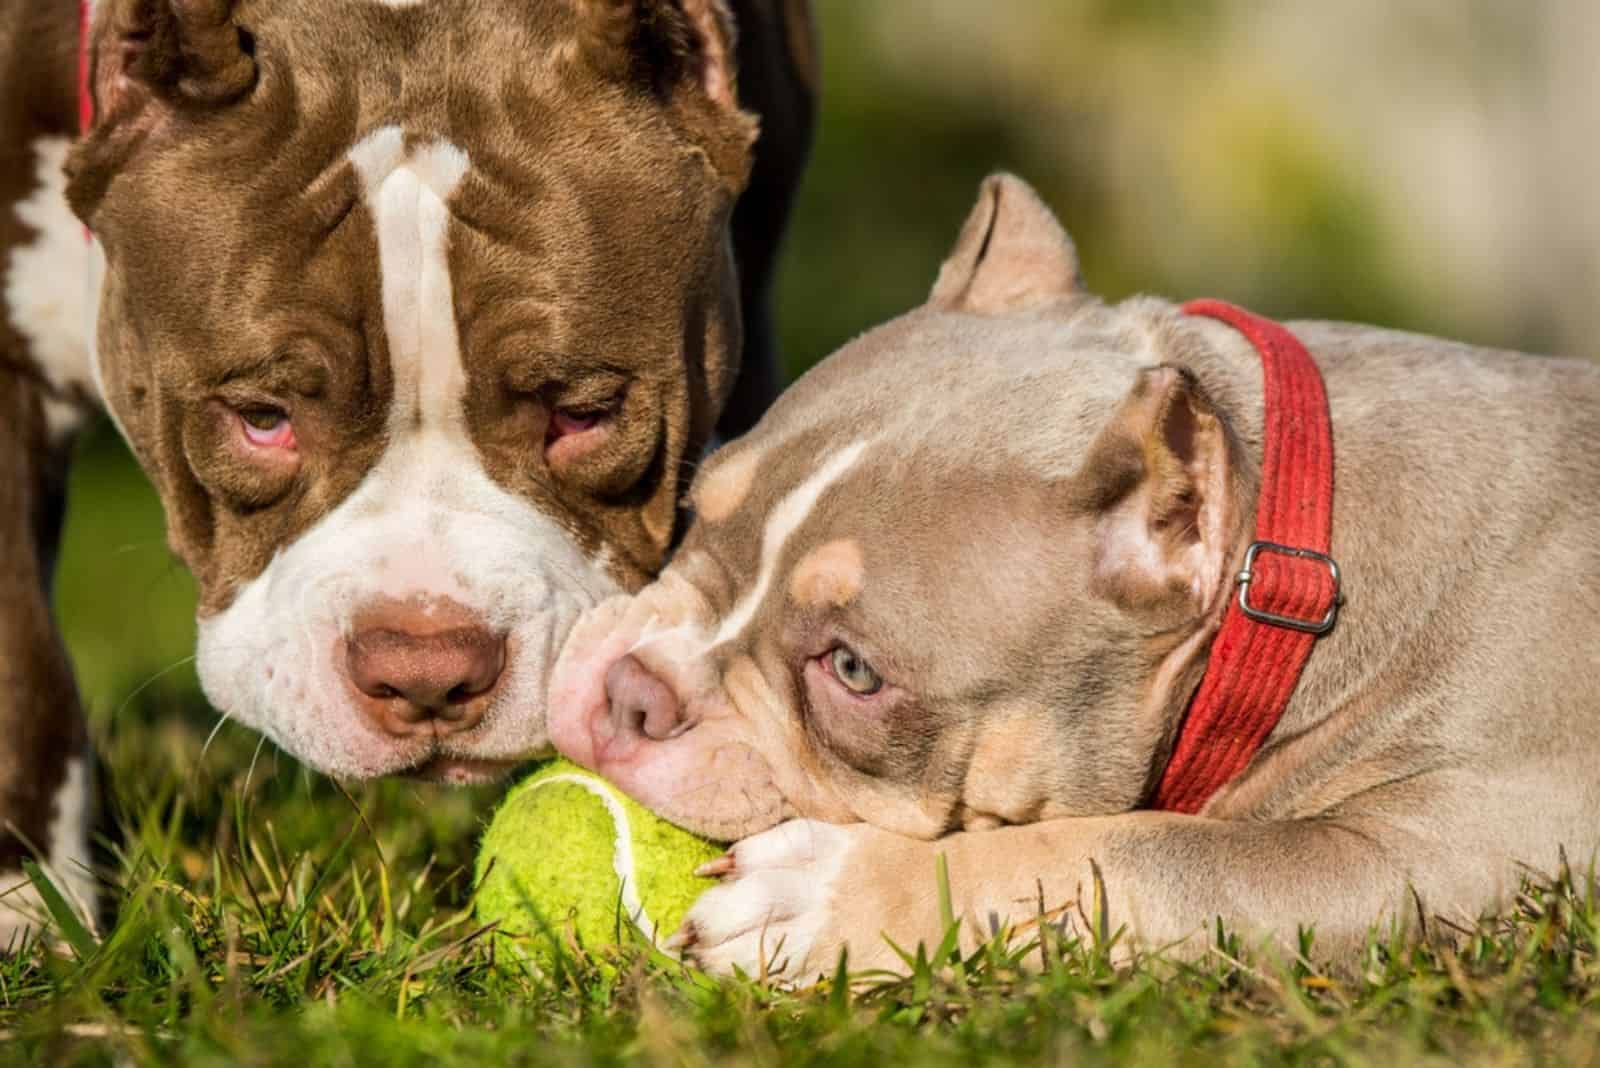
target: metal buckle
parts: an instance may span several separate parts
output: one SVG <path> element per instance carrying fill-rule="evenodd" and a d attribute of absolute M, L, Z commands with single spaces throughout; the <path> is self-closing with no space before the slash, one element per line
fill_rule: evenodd
<path fill-rule="evenodd" d="M 1329 555 L 1313 550 L 1293 547 L 1266 541 L 1256 541 L 1248 547 L 1243 566 L 1237 577 L 1239 588 L 1238 605 L 1247 617 L 1260 622 L 1317 635 L 1325 634 L 1333 628 L 1342 602 L 1340 572 L 1337 564 Z M 1249 603 L 1248 596 L 1251 583 L 1254 577 L 1253 569 L 1256 558 L 1263 552 L 1313 560 L 1326 566 L 1333 580 L 1333 595 L 1327 614 L 1320 620 L 1307 620 L 1275 614 L 1256 608 Z"/>

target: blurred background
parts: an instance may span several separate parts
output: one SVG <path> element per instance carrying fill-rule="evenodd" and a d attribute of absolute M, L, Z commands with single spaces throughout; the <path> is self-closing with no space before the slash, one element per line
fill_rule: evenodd
<path fill-rule="evenodd" d="M 1076 238 L 1089 286 L 1110 299 L 1139 292 L 1228 298 L 1280 317 L 1344 317 L 1528 350 L 1593 354 L 1600 331 L 1600 148 L 1599 5 L 1592 0 L 1032 0 L 817 1 L 825 77 L 819 136 L 783 263 L 778 312 L 791 372 L 798 372 L 858 332 L 921 301 L 984 173 L 1006 167 L 1033 181 Z M 289 760 L 263 753 L 256 772 L 257 738 L 207 711 L 192 674 L 192 584 L 164 550 L 160 506 L 114 435 L 102 426 L 82 443 L 56 597 L 99 737 L 119 760 L 176 769 L 199 799 L 214 779 L 284 776 L 322 794 Z M 472 817 L 470 796 L 439 807 L 442 837 Z"/>

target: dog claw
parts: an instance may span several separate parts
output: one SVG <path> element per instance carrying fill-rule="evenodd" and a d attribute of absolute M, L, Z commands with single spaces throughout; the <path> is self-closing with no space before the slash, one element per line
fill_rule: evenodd
<path fill-rule="evenodd" d="M 731 873 L 735 867 L 735 859 L 732 853 L 727 853 L 703 864 L 696 868 L 694 873 L 697 877 L 708 878 L 717 878 Z"/>
<path fill-rule="evenodd" d="M 680 928 L 667 938 L 663 944 L 665 949 L 675 952 L 681 952 L 693 946 L 697 941 L 697 932 L 692 922 L 685 922 Z"/>

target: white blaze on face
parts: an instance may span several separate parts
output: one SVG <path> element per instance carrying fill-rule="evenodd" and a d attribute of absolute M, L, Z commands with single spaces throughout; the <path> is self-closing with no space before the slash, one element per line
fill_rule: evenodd
<path fill-rule="evenodd" d="M 462 150 L 440 141 L 406 152 L 402 133 L 397 127 L 385 127 L 357 144 L 349 155 L 365 186 L 365 198 L 376 220 L 382 283 L 383 312 L 396 398 L 389 419 L 391 433 L 404 436 L 411 426 L 465 439 L 461 405 L 466 383 L 455 322 L 447 244 L 450 214 L 447 202 L 467 173 L 469 162 Z"/>
<path fill-rule="evenodd" d="M 844 476 L 857 462 L 869 443 L 865 441 L 857 441 L 835 453 L 801 484 L 782 498 L 767 520 L 764 529 L 757 581 L 723 620 L 711 642 L 713 647 L 735 637 L 744 629 L 766 596 L 785 546 L 790 538 L 802 525 L 826 490 Z"/>
<path fill-rule="evenodd" d="M 448 599 L 475 612 L 489 626 L 506 632 L 510 660 L 481 727 L 438 743 L 441 754 L 513 761 L 544 750 L 546 677 L 556 650 L 580 611 L 616 589 L 613 583 L 551 518 L 490 480 L 468 434 L 463 407 L 466 381 L 456 322 L 449 262 L 450 200 L 470 170 L 466 153 L 442 141 L 408 147 L 401 129 L 386 126 L 363 139 L 349 153 L 376 228 L 383 317 L 393 384 L 386 450 L 355 491 L 240 589 L 230 607 L 200 623 L 199 670 L 208 696 L 220 708 L 321 770 L 340 775 L 371 776 L 402 770 L 435 753 L 428 736 L 400 741 L 381 735 L 358 714 L 337 652 L 356 612 L 375 601 Z"/>

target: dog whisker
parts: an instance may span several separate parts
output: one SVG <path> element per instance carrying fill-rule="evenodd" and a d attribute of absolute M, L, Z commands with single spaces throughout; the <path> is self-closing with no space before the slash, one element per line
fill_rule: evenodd
<path fill-rule="evenodd" d="M 201 751 L 199 762 L 203 764 L 210 747 L 224 725 L 229 722 L 230 716 L 228 712 L 224 711 L 219 716 L 217 722 L 207 737 Z"/>
<path fill-rule="evenodd" d="M 259 738 L 250 762 L 240 796 L 248 797 L 253 776 L 257 761 L 267 740 L 263 733 Z"/>
<path fill-rule="evenodd" d="M 181 668 L 194 662 L 196 658 L 194 654 L 190 654 L 157 671 L 133 688 L 118 706 L 113 715 L 113 719 L 120 718 L 138 696 L 164 677 Z"/>

